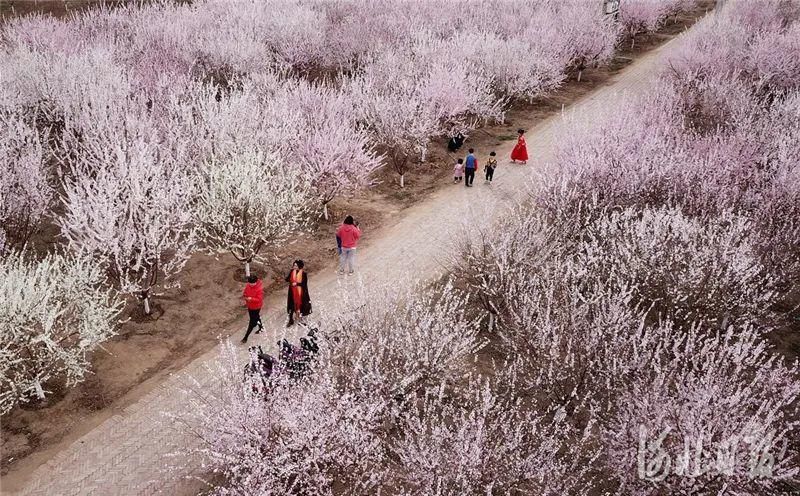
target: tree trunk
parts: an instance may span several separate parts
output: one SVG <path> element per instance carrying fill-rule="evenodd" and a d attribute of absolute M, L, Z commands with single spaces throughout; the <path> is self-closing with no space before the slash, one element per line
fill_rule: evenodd
<path fill-rule="evenodd" d="M 400 174 L 400 187 L 403 188 L 404 188 L 404 174 Z"/>
<path fill-rule="evenodd" d="M 579 72 L 577 78 L 577 82 L 580 82 L 581 80 L 583 70 L 579 70 Z"/>
<path fill-rule="evenodd" d="M 146 315 L 150 315 L 151 311 L 149 301 L 149 296 L 145 296 L 143 299 L 144 311 Z"/>
<path fill-rule="evenodd" d="M 490 312 L 489 314 L 489 318 L 488 331 L 491 332 L 494 330 L 495 319 L 495 315 L 494 314 Z"/>
<path fill-rule="evenodd" d="M 424 148 L 421 155 L 421 162 L 425 162 L 426 160 L 427 152 L 427 148 Z"/>
<path fill-rule="evenodd" d="M 327 204 L 326 202 L 324 205 L 323 203 L 323 215 L 325 220 L 328 221 L 329 219 L 329 214 Z"/>
<path fill-rule="evenodd" d="M 245 276 L 248 277 L 251 275 L 250 270 L 250 261 L 245 261 Z"/>
<path fill-rule="evenodd" d="M 41 400 L 45 400 L 45 394 L 42 387 L 40 382 L 37 379 L 34 383 L 34 386 L 37 397 Z"/>

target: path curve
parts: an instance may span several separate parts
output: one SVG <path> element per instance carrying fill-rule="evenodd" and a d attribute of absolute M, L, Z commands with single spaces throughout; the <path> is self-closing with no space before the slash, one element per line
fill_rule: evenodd
<path fill-rule="evenodd" d="M 409 280 L 414 273 L 434 277 L 441 274 L 440 262 L 452 245 L 453 235 L 458 228 L 453 212 L 459 212 L 464 222 L 475 230 L 489 228 L 508 209 L 525 195 L 534 171 L 552 160 L 554 140 L 560 128 L 561 116 L 557 115 L 543 121 L 527 133 L 528 150 L 533 158 L 526 166 L 511 164 L 508 160 L 514 141 L 496 147 L 499 163 L 492 186 L 483 185 L 482 170 L 478 174 L 473 188 L 466 188 L 461 184 L 443 188 L 424 201 L 405 210 L 397 223 L 365 234 L 364 244 L 358 250 L 358 275 L 341 278 L 331 269 L 315 274 L 311 288 L 316 312 L 336 307 L 336 295 L 362 280 L 394 283 Z M 174 374 L 145 396 L 98 426 L 32 472 L 24 488 L 17 495 L 87 495 L 120 496 L 161 494 L 178 495 L 195 494 L 202 486 L 185 478 L 190 473 L 168 473 L 163 468 L 175 459 L 168 455 L 196 445 L 197 440 L 184 434 L 165 421 L 162 411 L 179 412 L 186 407 L 180 400 L 179 374 L 190 374 L 204 382 L 213 380 L 206 372 L 204 364 L 218 356 L 216 348 L 192 362 L 178 374 Z M 599 88 L 566 109 L 567 113 L 583 119 L 613 104 L 617 97 L 645 92 L 649 81 L 659 66 L 660 56 L 679 36 L 642 56 Z M 268 311 L 265 326 L 273 331 L 251 336 L 250 344 L 273 345 L 284 332 L 282 311 Z M 285 297 L 272 296 L 266 303 L 266 309 L 285 309 Z M 232 335 L 236 338 L 246 326 L 243 320 Z M 492 206 L 490 215 L 484 215 L 487 206 Z M 480 150 L 479 156 L 485 155 L 489 150 Z"/>

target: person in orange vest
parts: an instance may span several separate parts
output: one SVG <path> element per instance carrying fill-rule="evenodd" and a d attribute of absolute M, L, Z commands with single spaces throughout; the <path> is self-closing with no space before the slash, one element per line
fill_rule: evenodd
<path fill-rule="evenodd" d="M 261 280 L 254 275 L 248 276 L 248 281 L 243 291 L 243 297 L 246 308 L 247 306 L 249 317 L 249 324 L 245 335 L 241 342 L 246 343 L 251 331 L 256 327 L 258 327 L 256 334 L 260 333 L 263 329 L 263 325 L 260 317 L 260 313 L 263 303 L 263 286 Z"/>
<path fill-rule="evenodd" d="M 308 287 L 308 277 L 302 260 L 295 260 L 289 273 L 285 279 L 289 284 L 287 299 L 287 310 L 289 317 L 287 327 L 292 326 L 295 322 L 295 317 L 303 324 L 306 316 L 312 313 L 312 307 Z"/>

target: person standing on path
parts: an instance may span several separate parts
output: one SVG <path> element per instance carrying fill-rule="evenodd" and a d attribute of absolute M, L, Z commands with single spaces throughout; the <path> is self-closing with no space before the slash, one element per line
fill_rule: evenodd
<path fill-rule="evenodd" d="M 295 260 L 290 271 L 285 280 L 289 283 L 287 299 L 287 311 L 289 315 L 288 327 L 292 326 L 295 322 L 295 316 L 302 323 L 304 323 L 304 318 L 312 312 L 310 297 L 307 284 L 308 280 L 307 274 L 304 268 L 304 262 L 301 260 Z"/>
<path fill-rule="evenodd" d="M 496 154 L 493 150 L 490 154 L 490 157 L 487 162 L 485 168 L 485 184 L 491 184 L 493 178 L 493 174 L 497 165 Z"/>
<path fill-rule="evenodd" d="M 362 233 L 352 216 L 348 215 L 344 220 L 343 224 L 338 229 L 336 234 L 341 240 L 342 251 L 340 256 L 339 273 L 343 275 L 347 266 L 349 274 L 354 274 L 354 268 L 357 243 Z"/>
<path fill-rule="evenodd" d="M 249 314 L 249 324 L 245 335 L 241 342 L 246 343 L 251 331 L 256 327 L 258 327 L 256 334 L 260 333 L 263 329 L 263 325 L 260 317 L 260 313 L 263 303 L 263 286 L 261 281 L 254 275 L 248 276 L 248 281 L 243 291 L 243 298 Z"/>
<path fill-rule="evenodd" d="M 517 161 L 521 162 L 525 165 L 528 159 L 528 155 L 526 143 L 524 136 L 524 130 L 519 128 L 518 133 L 518 141 L 513 150 L 511 154 L 512 163 L 516 163 Z"/>
<path fill-rule="evenodd" d="M 478 167 L 478 163 L 477 159 L 474 154 L 474 149 L 471 148 L 467 151 L 469 152 L 465 159 L 465 187 L 471 187 Z"/>

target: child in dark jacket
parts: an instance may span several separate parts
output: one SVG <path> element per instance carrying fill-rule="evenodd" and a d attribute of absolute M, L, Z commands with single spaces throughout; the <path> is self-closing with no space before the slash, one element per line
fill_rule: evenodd
<path fill-rule="evenodd" d="M 497 166 L 496 154 L 493 150 L 490 154 L 490 157 L 487 162 L 485 168 L 485 184 L 491 184 L 493 177 L 494 172 Z"/>

